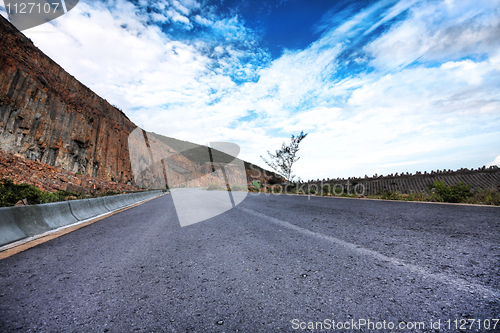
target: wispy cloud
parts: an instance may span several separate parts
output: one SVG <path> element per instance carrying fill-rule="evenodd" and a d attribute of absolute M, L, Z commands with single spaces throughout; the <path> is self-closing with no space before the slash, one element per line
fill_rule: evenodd
<path fill-rule="evenodd" d="M 500 166 L 500 155 L 496 157 L 495 160 L 487 164 L 486 166 L 494 166 L 492 165 Z"/>

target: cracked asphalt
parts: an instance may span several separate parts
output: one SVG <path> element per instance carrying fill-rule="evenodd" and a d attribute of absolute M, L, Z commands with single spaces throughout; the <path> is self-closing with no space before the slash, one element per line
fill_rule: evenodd
<path fill-rule="evenodd" d="M 373 322 L 402 323 L 424 322 L 425 327 L 403 330 L 407 332 L 456 332 L 455 327 L 431 328 L 430 322 L 472 318 L 484 320 L 500 318 L 500 208 L 331 198 L 250 194 L 239 206 L 208 220 L 180 228 L 171 195 L 155 199 L 0 261 L 0 332 L 320 332 L 332 331 L 328 329 L 301 329 L 311 322 L 357 322 L 362 319 Z M 494 331 L 492 320 L 490 330 L 476 324 L 465 332 L 500 332 L 500 322 Z M 401 329 L 372 330 L 361 326 L 357 332 L 395 332 Z"/>

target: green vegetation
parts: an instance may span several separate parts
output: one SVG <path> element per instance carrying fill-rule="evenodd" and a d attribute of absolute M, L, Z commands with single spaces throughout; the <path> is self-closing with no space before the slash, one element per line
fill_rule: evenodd
<path fill-rule="evenodd" d="M 241 185 L 235 184 L 230 186 L 232 192 L 233 191 L 246 191 L 247 189 L 246 185 Z"/>
<path fill-rule="evenodd" d="M 226 191 L 228 190 L 226 185 L 221 186 L 217 183 L 211 183 L 206 189 L 206 190 L 213 191 L 218 191 L 216 190 L 222 191 Z M 233 184 L 235 185 L 230 185 L 230 190 L 233 191 L 247 191 L 247 185 L 239 184 Z M 255 188 L 250 188 L 249 186 L 248 191 L 254 191 Z M 255 191 L 258 192 L 258 190 Z"/>
<path fill-rule="evenodd" d="M 43 191 L 34 186 L 27 184 L 16 184 L 10 179 L 4 178 L 6 179 L 0 179 L 0 207 L 8 207 L 15 206 L 15 204 L 21 200 L 26 200 L 28 205 L 42 204 L 69 200 L 84 199 L 95 197 L 111 196 L 120 194 L 120 192 L 110 190 L 104 193 L 100 193 L 96 195 L 90 196 L 80 193 L 68 191 L 46 192 Z M 139 193 L 143 191 L 135 191 Z"/>
<path fill-rule="evenodd" d="M 431 190 L 430 194 L 425 193 L 403 194 L 387 191 L 379 195 L 370 196 L 371 199 L 377 199 L 411 201 L 434 202 L 464 203 L 471 204 L 496 205 L 500 207 L 500 193 L 494 189 L 484 189 L 472 191 L 470 185 L 467 185 L 460 181 L 456 185 L 448 186 L 442 181 L 435 181 L 427 187 Z"/>
<path fill-rule="evenodd" d="M 257 188 L 251 185 L 251 186 L 248 187 L 248 191 L 251 192 L 260 192 L 260 188 Z"/>
<path fill-rule="evenodd" d="M 429 185 L 430 193 L 422 193 L 402 194 L 397 192 L 385 191 L 376 195 L 371 195 L 367 198 L 374 199 L 406 201 L 437 202 L 462 203 L 472 204 L 493 205 L 500 206 L 500 192 L 495 189 L 486 189 L 471 191 L 471 186 L 460 182 L 452 186 L 448 186 L 442 181 L 437 181 Z M 343 185 L 334 185 L 333 183 L 329 185 L 324 185 L 320 192 L 314 185 L 309 188 L 305 186 L 297 188 L 293 186 L 288 186 L 286 192 L 283 186 L 278 185 L 257 187 L 252 185 L 248 186 L 248 192 L 284 194 L 310 195 L 339 197 L 350 198 L 365 198 L 365 196 L 357 193 L 348 193 Z M 218 184 L 211 184 L 212 189 L 221 189 Z M 236 191 L 238 189 L 234 188 L 232 190 Z"/>
<path fill-rule="evenodd" d="M 438 202 L 461 203 L 473 204 L 494 205 L 500 206 L 500 192 L 494 189 L 486 189 L 471 191 L 471 186 L 467 185 L 460 181 L 456 184 L 448 187 L 443 181 L 435 181 L 429 185 L 430 193 L 423 193 L 401 194 L 396 192 L 386 191 L 377 195 L 372 195 L 368 197 L 371 199 L 396 200 L 403 201 Z M 338 185 L 330 184 L 330 186 L 324 185 L 321 191 L 316 192 L 315 187 L 311 187 L 309 191 L 309 195 L 342 197 L 351 198 L 361 198 L 366 197 L 355 193 L 348 193 L 342 185 Z M 308 194 L 307 186 L 305 186 L 303 191 L 289 190 L 287 194 Z"/>
<path fill-rule="evenodd" d="M 72 196 L 79 199 L 85 197 L 80 194 L 73 192 L 64 191 L 52 192 L 44 192 L 34 186 L 27 184 L 15 184 L 11 179 L 0 179 L 0 207 L 8 207 L 13 206 L 20 200 L 26 199 L 28 204 L 40 204 L 61 201 L 63 201 Z"/>
<path fill-rule="evenodd" d="M 220 184 L 215 183 L 211 183 L 207 188 L 207 190 L 219 190 L 221 189 L 219 185 Z"/>
<path fill-rule="evenodd" d="M 383 191 L 385 192 L 381 195 L 381 199 L 386 200 L 399 200 L 398 193 L 393 192 L 389 191 Z"/>
<path fill-rule="evenodd" d="M 479 204 L 492 205 L 500 206 L 500 194 L 497 190 L 493 189 L 485 189 L 474 193 L 473 197 L 468 197 L 465 201 L 465 203 L 475 204 Z"/>
<path fill-rule="evenodd" d="M 285 177 L 287 182 L 293 182 L 295 178 L 295 175 L 293 175 L 292 170 L 293 164 L 301 158 L 296 156 L 299 150 L 299 145 L 302 140 L 308 135 L 302 131 L 298 136 L 292 135 L 290 144 L 288 145 L 284 142 L 282 145 L 281 149 L 277 150 L 274 154 L 267 150 L 269 156 L 269 160 L 265 158 L 261 155 L 261 157 L 265 163 L 279 174 Z"/>
<path fill-rule="evenodd" d="M 461 180 L 456 184 L 451 186 L 447 186 L 443 181 L 434 181 L 434 183 L 428 186 L 431 191 L 431 195 L 439 202 L 445 202 L 456 203 L 465 202 L 467 198 L 471 197 L 474 195 L 471 191 L 470 185 L 465 185 Z"/>
<path fill-rule="evenodd" d="M 329 193 L 330 193 L 330 186 L 328 185 L 324 185 L 322 189 L 322 194 L 325 195 Z"/>
<path fill-rule="evenodd" d="M 260 188 L 261 186 L 261 184 L 259 180 L 254 180 L 252 183 L 252 185 L 256 188 Z"/>

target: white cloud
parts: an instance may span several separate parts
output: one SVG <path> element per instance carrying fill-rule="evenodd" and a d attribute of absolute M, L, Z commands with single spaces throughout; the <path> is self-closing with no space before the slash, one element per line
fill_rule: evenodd
<path fill-rule="evenodd" d="M 5 5 L 3 0 L 0 0 L 0 15 L 7 19 L 8 19 L 8 14 L 7 14 Z"/>
<path fill-rule="evenodd" d="M 485 165 L 488 167 L 495 165 L 500 167 L 500 155 L 498 156 L 491 162 Z"/>
<path fill-rule="evenodd" d="M 169 10 L 166 12 L 168 16 L 173 22 L 177 22 L 182 23 L 189 27 L 192 27 L 190 20 L 185 16 L 174 10 Z"/>
<path fill-rule="evenodd" d="M 206 18 L 201 17 L 200 15 L 196 15 L 195 17 L 195 21 L 199 24 L 201 25 L 208 26 L 214 23 L 210 20 Z"/>
<path fill-rule="evenodd" d="M 180 3 L 185 7 L 191 10 L 192 9 L 196 9 L 201 7 L 200 3 L 195 0 L 180 0 Z"/>
<path fill-rule="evenodd" d="M 304 157 L 297 165 L 297 173 L 314 178 L 336 175 L 345 176 L 420 170 L 424 161 L 434 164 L 434 168 L 457 168 L 468 162 L 467 168 L 483 165 L 484 160 L 470 160 L 471 156 L 477 158 L 474 152 L 477 146 L 484 146 L 483 141 L 496 142 L 500 137 L 500 78 L 498 64 L 498 48 L 483 48 L 483 52 L 489 52 L 489 58 L 483 61 L 461 60 L 444 62 L 441 66 L 427 68 L 423 65 L 386 73 L 387 66 L 396 67 L 413 61 L 406 60 L 412 52 L 413 46 L 401 45 L 387 49 L 380 48 L 371 64 L 381 64 L 374 73 L 344 80 L 335 85 L 315 74 L 321 72 L 327 77 L 336 70 L 334 65 L 329 68 L 320 60 L 326 55 L 323 49 L 315 50 L 313 46 L 335 41 L 331 36 L 339 35 L 338 31 L 331 31 L 325 38 L 301 53 L 285 55 L 262 73 L 261 79 L 254 89 L 261 84 L 262 79 L 268 79 L 267 88 L 272 87 L 273 78 L 281 78 L 283 83 L 277 85 L 267 99 L 268 117 L 262 122 L 278 123 L 277 127 L 296 133 L 302 129 L 312 132 L 303 143 L 302 153 Z M 328 104 L 328 96 L 348 94 L 349 86 L 356 87 L 345 106 L 328 115 L 316 113 L 318 109 L 304 110 L 295 116 L 283 111 L 287 106 L 292 109 L 312 92 L 316 105 Z M 381 40 L 411 40 L 407 35 L 399 36 L 407 28 L 402 24 L 372 43 L 368 48 L 382 45 Z M 480 43 L 484 39 L 488 39 L 492 29 L 483 22 L 485 33 L 476 35 L 468 42 Z M 418 53 L 436 60 L 436 51 L 431 47 L 425 47 L 432 54 Z M 467 47 L 463 47 L 452 53 L 459 58 L 463 56 Z M 294 64 L 299 64 L 307 75 L 301 75 Z M 437 34 L 445 39 L 446 33 L 435 27 Z M 289 88 L 290 82 L 297 83 L 297 89 Z M 490 17 L 490 21 L 498 21 L 498 11 L 495 17 Z M 396 166 L 402 166 L 404 170 L 390 170 Z M 455 154 L 459 146 L 464 154 Z M 289 96 L 281 93 L 286 86 Z M 426 22 L 420 22 L 421 27 L 426 27 Z M 345 22 L 341 29 L 350 24 Z M 264 104 L 262 97 L 258 103 Z M 314 65 L 320 70 L 315 72 Z"/>
<path fill-rule="evenodd" d="M 381 19 L 364 32 L 364 36 L 368 34 L 377 28 L 381 25 L 393 19 L 409 8 L 415 4 L 418 0 L 403 0 L 398 2 L 393 6 L 392 6 L 385 12 L 381 15 L 382 17 Z"/>
<path fill-rule="evenodd" d="M 465 56 L 495 52 L 500 47 L 500 18 L 498 1 L 482 1 L 477 2 L 460 1 L 449 7 L 441 2 L 424 2 L 410 9 L 409 18 L 392 27 L 390 31 L 369 45 L 364 49 L 374 58 L 370 64 L 380 70 L 394 70 L 406 66 L 419 59 L 427 61 L 440 61 L 451 58 L 458 59 Z"/>
<path fill-rule="evenodd" d="M 173 5 L 177 11 L 178 11 L 182 14 L 186 16 L 189 15 L 190 11 L 187 7 L 183 6 L 179 1 L 174 0 L 173 3 Z"/>
<path fill-rule="evenodd" d="M 375 17 L 382 7 L 382 2 L 361 12 L 334 29 L 326 30 L 322 37 L 304 50 L 286 52 L 272 63 L 265 52 L 257 47 L 255 37 L 237 17 L 218 17 L 212 14 L 188 16 L 201 5 L 195 1 L 180 1 L 176 3 L 164 1 L 156 4 L 163 10 L 155 14 L 144 13 L 128 2 L 119 1 L 112 7 L 80 2 L 72 12 L 48 24 L 25 31 L 27 36 L 54 60 L 100 95 L 122 108 L 136 124 L 150 131 L 200 143 L 219 140 L 233 141 L 241 146 L 241 156 L 254 163 L 263 164 L 259 156 L 277 148 L 292 135 L 304 130 L 310 134 L 302 143 L 296 173 L 303 178 L 324 178 L 342 176 L 355 176 L 423 170 L 482 166 L 489 160 L 494 144 L 500 142 L 500 55 L 497 35 L 500 15 L 489 2 L 467 7 L 461 2 L 420 2 L 410 9 L 406 18 L 364 48 L 365 53 L 354 56 L 353 63 L 369 64 L 373 71 L 342 76 L 345 60 L 339 57 L 351 45 L 346 41 L 393 19 L 412 4 L 404 0 Z M 218 42 L 202 40 L 192 42 L 172 40 L 156 26 L 145 24 L 151 19 L 161 22 L 175 21 L 188 27 L 199 23 L 212 28 Z M 232 81 L 236 77 L 256 79 L 239 85 Z M 40 30 L 54 32 L 50 34 L 35 33 Z M 407 67 L 419 57 L 421 62 Z M 239 118 L 253 115 L 244 122 Z"/>

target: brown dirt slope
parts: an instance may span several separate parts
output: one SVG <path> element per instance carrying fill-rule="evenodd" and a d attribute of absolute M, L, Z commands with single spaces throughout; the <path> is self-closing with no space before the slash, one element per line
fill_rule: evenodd
<path fill-rule="evenodd" d="M 104 193 L 108 191 L 122 192 L 135 191 L 139 190 L 137 187 L 82 175 L 75 174 L 63 169 L 47 165 L 38 161 L 34 161 L 24 158 L 18 154 L 11 153 L 0 150 L 0 178 L 7 178 L 11 179 L 16 183 L 27 183 L 47 192 L 52 192 L 60 190 L 89 194 L 93 194 Z"/>

